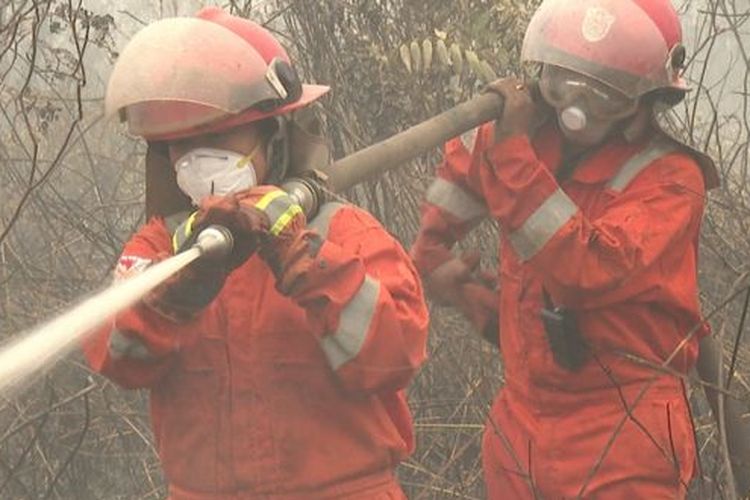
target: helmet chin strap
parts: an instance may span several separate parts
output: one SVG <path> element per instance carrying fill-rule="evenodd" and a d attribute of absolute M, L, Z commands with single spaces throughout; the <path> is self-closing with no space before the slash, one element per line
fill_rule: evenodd
<path fill-rule="evenodd" d="M 182 192 L 177 184 L 175 171 L 169 158 L 167 144 L 163 142 L 148 141 L 145 161 L 146 167 L 145 179 L 146 199 L 146 215 L 148 220 L 154 216 L 166 217 L 184 211 L 189 211 L 191 207 L 191 199 Z"/>
<path fill-rule="evenodd" d="M 276 116 L 275 119 L 277 127 L 275 131 L 269 139 L 266 148 L 266 157 L 268 168 L 266 177 L 263 181 L 264 184 L 268 184 L 279 185 L 286 177 L 289 170 L 289 141 L 288 118 L 284 116 Z"/>
<path fill-rule="evenodd" d="M 652 111 L 649 109 L 650 107 L 641 103 L 633 116 L 626 118 L 622 128 L 622 134 L 629 143 L 633 143 L 643 138 L 643 137 L 651 128 L 651 121 Z"/>

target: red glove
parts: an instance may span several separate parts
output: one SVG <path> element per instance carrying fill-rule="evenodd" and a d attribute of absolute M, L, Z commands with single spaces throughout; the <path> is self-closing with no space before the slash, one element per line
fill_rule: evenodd
<path fill-rule="evenodd" d="M 283 190 L 275 186 L 257 186 L 241 192 L 222 197 L 210 197 L 205 200 L 189 225 L 183 232 L 191 235 L 193 240 L 202 229 L 211 224 L 223 225 L 231 231 L 235 239 L 235 246 L 229 261 L 230 268 L 237 267 L 258 250 L 261 256 L 269 265 L 277 277 L 277 288 L 284 294 L 290 294 L 304 281 L 304 277 L 312 265 L 316 254 L 322 244 L 322 240 L 315 232 L 306 230 L 306 217 L 301 206 Z M 192 242 L 188 240 L 180 246 L 180 249 Z"/>
<path fill-rule="evenodd" d="M 151 292 L 144 300 L 145 304 L 160 314 L 174 321 L 185 321 L 193 317 L 213 300 L 220 291 L 225 281 L 228 272 L 244 263 L 257 249 L 269 226 L 266 214 L 254 207 L 252 198 L 248 197 L 249 191 L 223 196 L 210 196 L 203 201 L 199 210 L 193 214 L 179 226 L 173 235 L 172 240 L 174 253 L 178 253 L 192 246 L 201 230 L 212 224 L 222 225 L 232 232 L 234 243 L 232 252 L 227 259 L 219 261 L 212 259 L 199 259 L 169 279 Z M 171 256 L 164 252 L 158 255 L 158 261 Z"/>
<path fill-rule="evenodd" d="M 261 244 L 259 254 L 270 266 L 277 278 L 277 288 L 282 294 L 291 295 L 300 290 L 324 240 L 317 233 L 305 229 L 307 221 L 304 211 L 295 199 L 279 188 L 268 186 L 254 189 L 254 207 L 265 214 L 269 222 L 269 228 Z"/>
<path fill-rule="evenodd" d="M 232 252 L 228 258 L 227 265 L 230 270 L 238 267 L 257 251 L 264 234 L 269 230 L 269 222 L 266 214 L 254 206 L 256 196 L 253 189 L 244 191 L 224 196 L 211 196 L 204 199 L 199 210 L 187 221 L 183 231 L 185 235 L 176 234 L 176 238 L 183 235 L 187 240 L 174 250 L 177 251 L 191 245 L 201 230 L 212 224 L 216 224 L 226 227 L 233 234 L 234 244 Z"/>
<path fill-rule="evenodd" d="M 499 79 L 490 83 L 485 87 L 484 91 L 498 94 L 504 98 L 502 115 L 495 121 L 495 141 L 499 142 L 508 137 L 519 134 L 531 136 L 539 126 L 545 122 L 552 109 L 546 104 L 539 91 L 537 82 L 526 84 L 513 76 Z"/>
<path fill-rule="evenodd" d="M 214 299 L 221 289 L 225 281 L 227 273 L 226 266 L 220 261 L 199 259 L 177 273 L 155 288 L 142 299 L 144 304 L 159 314 L 174 322 L 184 322 L 193 318 Z M 153 264 L 172 256 L 172 255 L 162 251 L 157 257 Z"/>
<path fill-rule="evenodd" d="M 472 282 L 463 285 L 460 289 L 460 302 L 454 305 L 470 321 L 485 340 L 495 345 L 499 345 L 499 326 L 498 321 L 499 299 L 497 290 L 492 289 L 483 284 Z"/>
<path fill-rule="evenodd" d="M 470 251 L 445 262 L 430 273 L 424 280 L 425 287 L 429 296 L 439 304 L 455 307 L 464 315 L 487 340 L 497 344 L 497 322 L 499 302 L 498 294 L 496 290 L 496 278 L 492 273 L 479 271 L 480 255 L 475 251 Z"/>

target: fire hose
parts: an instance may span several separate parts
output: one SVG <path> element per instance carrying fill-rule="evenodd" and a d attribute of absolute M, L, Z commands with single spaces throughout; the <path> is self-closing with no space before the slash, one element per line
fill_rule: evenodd
<path fill-rule="evenodd" d="M 294 196 L 310 218 L 316 213 L 325 191 L 339 193 L 368 180 L 378 177 L 432 150 L 452 138 L 460 135 L 500 116 L 503 109 L 503 98 L 496 93 L 484 93 L 380 142 L 374 144 L 336 161 L 318 171 L 313 172 L 310 177 L 290 179 L 281 187 Z"/>
<path fill-rule="evenodd" d="M 25 332 L 11 337 L 10 341 L 0 348 L 0 395 L 29 379 L 35 373 L 49 368 L 64 355 L 74 349 L 89 334 L 99 328 L 121 311 L 131 306 L 170 277 L 199 258 L 222 258 L 232 250 L 233 238 L 225 228 L 210 226 L 201 232 L 192 248 L 150 267 L 134 277 L 123 280 L 84 300 L 48 321 Z M 503 102 L 501 97 L 493 93 L 485 93 L 389 138 L 349 155 L 314 173 L 310 176 L 288 180 L 282 187 L 298 200 L 309 218 L 315 215 L 327 191 L 337 193 L 396 168 L 408 161 L 426 153 L 445 142 L 499 116 L 502 112 Z"/>

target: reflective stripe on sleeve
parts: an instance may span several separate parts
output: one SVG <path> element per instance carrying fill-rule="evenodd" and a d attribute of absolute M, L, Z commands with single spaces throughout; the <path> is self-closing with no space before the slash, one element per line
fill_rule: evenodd
<path fill-rule="evenodd" d="M 466 150 L 470 153 L 472 153 L 474 149 L 478 135 L 479 129 L 478 127 L 468 131 L 464 133 L 460 136 L 461 141 Z"/>
<path fill-rule="evenodd" d="M 174 253 L 176 254 L 190 237 L 192 235 L 194 223 L 199 211 L 195 211 L 186 218 L 174 231 L 172 238 L 172 244 Z"/>
<path fill-rule="evenodd" d="M 367 275 L 363 283 L 358 291 L 341 312 L 338 329 L 332 334 L 326 336 L 321 339 L 321 346 L 332 368 L 336 370 L 344 364 L 357 356 L 364 345 L 369 328 L 375 313 L 381 285 L 379 281 Z"/>
<path fill-rule="evenodd" d="M 578 208 L 562 189 L 558 189 L 527 219 L 521 227 L 509 235 L 512 246 L 523 261 L 529 260 L 540 251 L 549 240 L 578 212 Z"/>
<path fill-rule="evenodd" d="M 266 213 L 269 219 L 271 235 L 278 236 L 294 217 L 303 213 L 301 206 L 293 202 L 291 197 L 282 190 L 276 190 L 268 193 L 264 196 L 256 203 L 256 207 Z"/>
<path fill-rule="evenodd" d="M 425 197 L 426 201 L 436 206 L 457 218 L 463 222 L 473 220 L 486 215 L 488 212 L 486 207 L 472 195 L 457 185 L 442 178 L 436 178 L 427 191 Z"/>
<path fill-rule="evenodd" d="M 109 340 L 108 348 L 111 355 L 114 359 L 130 358 L 142 361 L 148 361 L 155 358 L 148 349 L 145 343 L 136 337 L 132 336 L 127 336 L 119 330 L 115 329 L 111 334 Z"/>

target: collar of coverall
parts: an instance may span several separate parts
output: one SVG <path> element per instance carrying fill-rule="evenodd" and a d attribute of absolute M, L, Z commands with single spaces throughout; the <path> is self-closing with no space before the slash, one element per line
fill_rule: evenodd
<path fill-rule="evenodd" d="M 573 172 L 569 179 L 582 183 L 591 184 L 606 182 L 617 172 L 620 165 L 631 155 L 639 151 L 656 133 L 677 144 L 682 152 L 692 158 L 701 169 L 707 191 L 720 186 L 720 176 L 713 159 L 703 152 L 679 139 L 662 126 L 657 117 L 657 111 L 653 109 L 648 118 L 648 124 L 641 128 L 641 132 L 626 138 L 623 133 L 616 134 L 600 145 L 583 154 L 578 161 L 579 165 Z M 562 157 L 563 139 L 555 120 L 549 119 L 540 128 L 534 136 L 533 142 L 537 151 L 541 153 L 539 159 L 548 166 L 553 173 L 557 173 Z"/>
<path fill-rule="evenodd" d="M 577 165 L 568 179 L 579 183 L 588 184 L 604 183 L 616 174 L 623 162 L 629 157 L 643 147 L 643 140 L 631 143 L 626 140 L 622 134 L 616 134 L 601 144 L 593 147 L 578 156 Z M 562 166 L 562 160 L 564 143 L 562 135 L 554 120 L 550 120 L 540 128 L 533 141 L 540 159 L 555 175 Z"/>

